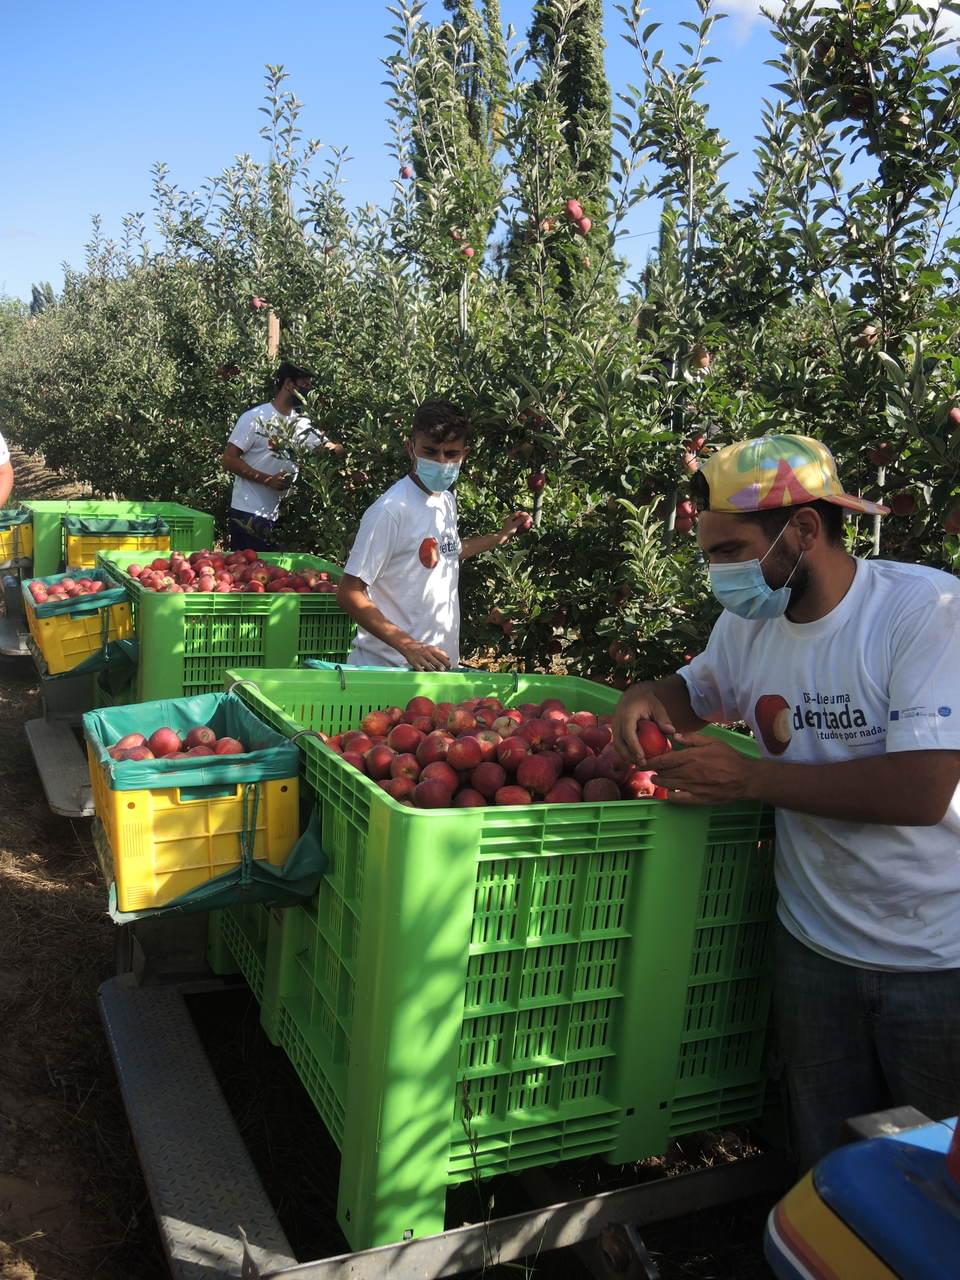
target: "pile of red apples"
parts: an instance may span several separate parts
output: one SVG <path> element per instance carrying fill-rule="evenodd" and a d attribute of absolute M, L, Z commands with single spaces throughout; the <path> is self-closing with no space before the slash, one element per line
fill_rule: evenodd
<path fill-rule="evenodd" d="M 496 697 L 470 698 L 456 704 L 416 696 L 403 708 L 396 706 L 367 713 L 358 729 L 331 736 L 318 734 L 324 745 L 402 804 L 424 809 L 546 804 L 594 803 L 648 798 L 665 799 L 667 792 L 653 783 L 653 774 L 623 759 L 612 744 L 611 716 L 569 710 L 559 697 L 508 708 Z M 645 755 L 652 757 L 672 749 L 669 741 L 651 721 L 641 721 L 638 730 Z"/>
<path fill-rule="evenodd" d="M 145 567 L 132 562 L 124 571 L 146 590 L 159 593 L 239 593 L 334 594 L 337 588 L 329 573 L 307 566 L 289 569 L 264 563 L 253 550 L 226 552 L 202 550 L 193 552 L 188 556 L 174 552 L 168 557 L 158 557 Z"/>
<path fill-rule="evenodd" d="M 172 728 L 164 726 L 157 729 L 148 737 L 138 732 L 128 733 L 107 749 L 107 754 L 114 760 L 119 762 L 155 759 L 174 760 L 244 754 L 248 748 L 239 740 L 229 736 L 219 737 L 213 729 L 205 725 L 198 725 L 190 728 L 182 736 Z"/>

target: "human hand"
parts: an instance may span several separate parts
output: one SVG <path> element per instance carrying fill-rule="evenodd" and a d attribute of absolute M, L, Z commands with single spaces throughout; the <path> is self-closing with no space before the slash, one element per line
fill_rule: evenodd
<path fill-rule="evenodd" d="M 446 671 L 450 669 L 450 657 L 438 647 L 411 641 L 398 647 L 398 651 L 407 663 L 413 670 L 426 671 Z"/>
<path fill-rule="evenodd" d="M 684 748 L 650 759 L 647 763 L 654 772 L 653 782 L 667 791 L 667 799 L 674 803 L 689 805 L 720 804 L 742 799 L 756 799 L 754 785 L 760 761 L 747 757 L 725 743 L 701 734 L 676 735 L 675 741 Z"/>
<path fill-rule="evenodd" d="M 519 510 L 506 518 L 501 526 L 500 534 L 504 542 L 519 533 L 528 531 L 532 527 L 533 519 L 527 511 Z"/>
<path fill-rule="evenodd" d="M 647 684 L 638 684 L 625 691 L 618 704 L 614 714 L 612 726 L 614 746 L 623 758 L 642 765 L 646 758 L 637 735 L 637 720 L 649 720 L 654 722 L 664 734 L 673 737 L 676 732 L 664 705 Z"/>
<path fill-rule="evenodd" d="M 277 474 L 268 476 L 264 481 L 265 486 L 273 490 L 284 492 L 291 486 L 291 477 L 287 474 Z"/>

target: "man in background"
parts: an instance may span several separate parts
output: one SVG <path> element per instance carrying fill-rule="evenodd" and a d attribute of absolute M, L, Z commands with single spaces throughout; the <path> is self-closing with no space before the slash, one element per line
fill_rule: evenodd
<path fill-rule="evenodd" d="M 296 463 L 281 454 L 284 446 L 291 444 L 317 451 L 328 450 L 339 456 L 343 454 L 343 446 L 332 441 L 312 424 L 303 411 L 306 397 L 312 389 L 312 375 L 307 370 L 284 361 L 279 367 L 274 382 L 274 395 L 270 402 L 251 408 L 241 415 L 229 437 L 221 463 L 234 478 L 229 517 L 229 542 L 232 550 L 270 551 L 273 547 L 274 528 L 279 517 L 282 497 L 295 481 L 298 471 Z"/>

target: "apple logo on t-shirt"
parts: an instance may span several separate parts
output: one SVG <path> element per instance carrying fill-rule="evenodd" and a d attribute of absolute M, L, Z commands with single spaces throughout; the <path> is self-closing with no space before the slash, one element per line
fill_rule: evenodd
<path fill-rule="evenodd" d="M 439 562 L 439 550 L 438 539 L 431 537 L 427 537 L 421 542 L 418 553 L 421 564 L 429 570 L 435 568 Z"/>
<path fill-rule="evenodd" d="M 781 755 L 790 744 L 792 733 L 790 706 L 781 695 L 771 694 L 761 696 L 757 701 L 755 707 L 755 719 L 758 730 L 765 746 L 771 755 Z"/>

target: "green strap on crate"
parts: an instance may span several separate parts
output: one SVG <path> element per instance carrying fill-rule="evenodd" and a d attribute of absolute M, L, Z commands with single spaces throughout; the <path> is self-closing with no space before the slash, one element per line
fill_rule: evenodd
<path fill-rule="evenodd" d="M 116 605 L 128 602 L 129 596 L 126 588 L 118 585 L 103 571 L 95 569 L 74 569 L 66 573 L 25 580 L 22 584 L 24 599 L 39 619 L 55 616 L 80 616 L 89 615 Z M 49 587 L 66 579 L 78 580 L 83 578 L 106 583 L 107 589 L 94 595 L 78 596 L 60 601 L 51 601 L 41 604 L 36 603 L 29 591 L 30 582 L 40 581 Z"/>
<path fill-rule="evenodd" d="M 132 535 L 151 536 L 167 536 L 170 532 L 170 526 L 164 518 L 158 515 L 137 517 L 101 517 L 64 515 L 63 520 L 63 527 L 67 535 L 74 536 Z"/>
<path fill-rule="evenodd" d="M 296 777 L 300 768 L 299 748 L 258 717 L 235 693 L 211 693 L 183 699 L 153 701 L 126 706 L 108 707 L 86 713 L 83 718 L 84 733 L 106 774 L 107 786 L 114 791 L 144 790 L 154 788 L 196 788 L 233 786 Z M 169 727 L 182 736 L 191 728 L 200 725 L 212 726 L 218 737 L 236 737 L 250 749 L 239 755 L 202 756 L 184 760 L 153 759 L 117 762 L 107 755 L 107 748 L 127 734 L 138 732 L 148 738 L 159 727 Z"/>
<path fill-rule="evenodd" d="M 109 914 L 115 923 L 125 924 L 144 919 L 175 914 L 192 914 L 257 903 L 275 906 L 293 906 L 312 898 L 328 868 L 328 859 L 322 848 L 319 811 L 314 807 L 307 827 L 281 868 L 252 858 L 252 840 L 242 842 L 243 857 L 239 866 L 198 886 L 161 907 L 137 912 L 121 912 L 117 906 L 115 883 L 111 883 L 109 894 Z"/>

